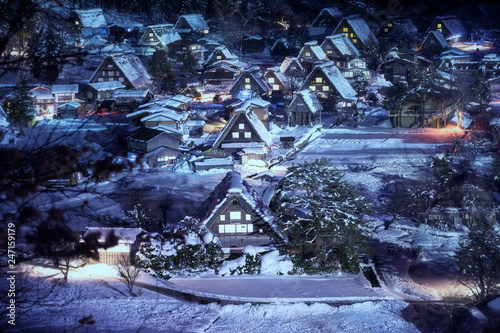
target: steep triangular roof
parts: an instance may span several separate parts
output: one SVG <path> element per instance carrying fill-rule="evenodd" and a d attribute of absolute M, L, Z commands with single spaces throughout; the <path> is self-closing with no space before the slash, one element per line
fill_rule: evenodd
<path fill-rule="evenodd" d="M 452 36 L 457 36 L 455 37 L 463 36 L 467 35 L 467 31 L 462 24 L 461 21 L 456 18 L 457 17 L 453 15 L 450 15 L 446 16 L 438 16 L 435 20 L 431 26 L 427 31 L 428 34 L 433 27 L 434 23 L 434 22 L 439 21 L 437 22 L 441 21 L 443 25 L 447 28 L 451 35 Z"/>
<path fill-rule="evenodd" d="M 341 23 L 337 27 L 335 30 L 335 33 L 342 33 L 340 28 L 344 22 L 351 27 L 353 31 L 364 46 L 371 38 L 376 44 L 378 41 L 373 33 L 363 18 L 356 15 L 347 17 L 343 18 Z"/>
<path fill-rule="evenodd" d="M 253 91 L 260 95 L 261 94 L 271 91 L 271 88 L 265 79 L 260 71 L 258 66 L 254 66 L 244 70 L 236 80 L 229 90 L 232 91 L 232 89 L 241 85 L 245 85 L 244 79 L 249 78 L 250 82 Z M 256 87 L 257 89 L 253 88 Z"/>
<path fill-rule="evenodd" d="M 280 72 L 286 74 L 288 70 L 295 69 L 302 71 L 304 71 L 303 66 L 298 62 L 297 58 L 293 57 L 289 57 L 287 56 L 283 61 L 281 65 L 280 66 Z"/>
<path fill-rule="evenodd" d="M 241 177 L 240 173 L 230 170 L 210 195 L 200 206 L 194 214 L 194 217 L 200 219 L 201 223 L 208 228 L 212 226 L 216 219 L 227 207 L 233 200 L 237 200 L 243 208 L 253 215 L 257 223 L 267 224 L 280 238 L 285 238 L 275 220 L 269 208 L 255 190 Z"/>
<path fill-rule="evenodd" d="M 195 31 L 208 30 L 209 28 L 206 22 L 201 14 L 187 14 L 185 15 L 181 15 L 178 19 L 175 25 L 175 28 L 178 29 L 184 23 L 193 31 Z M 185 28 L 180 28 L 183 29 Z"/>
<path fill-rule="evenodd" d="M 149 37 L 149 33 L 153 33 L 156 38 L 163 48 L 167 47 L 171 43 L 181 40 L 180 36 L 174 28 L 173 24 L 162 24 L 158 25 L 154 25 L 148 26 L 140 41 L 144 44 L 150 44 Z"/>
<path fill-rule="evenodd" d="M 226 46 L 222 45 L 218 46 L 214 49 L 214 50 L 209 56 L 205 62 L 205 65 L 211 64 L 216 62 L 217 61 L 225 60 L 238 59 L 238 57 L 229 51 L 229 50 Z M 221 59 L 217 59 L 217 55 L 221 57 Z"/>
<path fill-rule="evenodd" d="M 213 147 L 218 149 L 222 143 L 240 117 L 245 117 L 252 128 L 255 134 L 257 134 L 259 140 L 269 147 L 272 142 L 272 136 L 267 130 L 264 125 L 254 112 L 250 108 L 250 101 L 244 101 L 238 108 L 228 122 L 224 127 L 219 133 L 214 142 Z"/>
<path fill-rule="evenodd" d="M 317 41 L 309 41 L 311 42 L 306 42 L 300 51 L 297 57 L 298 59 L 309 58 L 315 58 L 319 60 L 327 60 L 328 58 L 327 56 L 318 44 Z M 308 56 L 305 54 L 309 53 L 310 55 Z"/>
<path fill-rule="evenodd" d="M 335 34 L 327 37 L 323 43 L 322 43 L 321 47 L 325 53 L 327 49 L 327 45 L 331 45 L 333 50 L 335 54 L 342 56 L 358 57 L 361 55 L 359 51 L 345 34 Z"/>
<path fill-rule="evenodd" d="M 290 104 L 290 106 L 295 105 L 298 101 L 302 100 L 310 112 L 314 114 L 322 110 L 322 106 L 317 97 L 310 89 L 303 89 L 305 90 L 298 91 L 295 95 Z"/>
<path fill-rule="evenodd" d="M 128 81 L 132 87 L 136 88 L 138 87 L 147 86 L 152 83 L 152 77 L 147 71 L 141 60 L 135 55 L 131 53 L 126 53 L 126 54 L 107 56 L 103 61 L 98 68 L 91 77 L 90 82 L 96 82 L 99 75 L 104 68 L 102 67 L 109 61 L 113 62 L 119 69 Z"/>
<path fill-rule="evenodd" d="M 438 31 L 430 31 L 425 37 L 420 46 L 421 47 L 425 45 L 432 39 L 436 40 L 438 43 L 442 48 L 446 48 L 450 46 L 442 34 Z"/>
<path fill-rule="evenodd" d="M 80 20 L 79 26 L 86 28 L 97 28 L 107 26 L 107 23 L 101 8 L 93 8 L 95 9 L 75 10 L 73 11 L 78 17 Z"/>
<path fill-rule="evenodd" d="M 302 90 L 308 88 L 309 83 L 316 76 L 318 72 L 321 72 L 325 78 L 330 84 L 339 94 L 341 98 L 348 100 L 357 100 L 357 94 L 350 84 L 339 70 L 332 61 L 329 61 L 315 66 L 312 71 L 306 79 L 301 89 Z"/>

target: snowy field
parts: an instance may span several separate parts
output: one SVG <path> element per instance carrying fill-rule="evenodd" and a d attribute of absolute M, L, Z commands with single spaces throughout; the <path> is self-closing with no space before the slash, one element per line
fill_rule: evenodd
<path fill-rule="evenodd" d="M 89 275 L 84 268 L 79 272 L 70 272 L 68 285 L 56 285 L 49 295 L 36 305 L 24 310 L 23 315 L 17 320 L 15 329 L 11 332 L 61 332 L 73 330 L 77 332 L 250 332 L 364 332 L 418 332 L 415 326 L 400 318 L 400 311 L 406 307 L 406 303 L 398 301 L 363 302 L 351 305 L 335 306 L 320 303 L 309 305 L 302 302 L 291 303 L 284 301 L 261 305 L 244 304 L 238 305 L 223 305 L 212 303 L 204 305 L 175 299 L 141 288 L 135 288 L 136 297 L 125 296 L 127 292 L 124 284 L 111 279 L 113 272 L 111 268 L 100 267 L 99 272 L 109 276 Z M 54 278 L 29 279 L 32 296 L 41 295 L 51 287 Z M 48 269 L 36 268 L 29 274 L 47 276 L 57 272 Z M 79 326 L 78 320 L 92 316 L 95 324 Z M 150 278 L 142 276 L 140 282 L 157 283 Z"/>

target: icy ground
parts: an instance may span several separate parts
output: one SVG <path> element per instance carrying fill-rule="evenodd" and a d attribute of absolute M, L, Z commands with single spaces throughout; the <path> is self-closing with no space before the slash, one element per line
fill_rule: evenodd
<path fill-rule="evenodd" d="M 86 268 L 70 272 L 68 285 L 57 284 L 47 297 L 43 299 L 36 305 L 26 309 L 18 320 L 14 331 L 45 332 L 62 332 L 74 329 L 78 332 L 263 332 L 384 332 L 418 332 L 415 326 L 400 318 L 400 311 L 407 306 L 405 302 L 397 301 L 365 302 L 337 307 L 325 304 L 313 304 L 280 302 L 261 305 L 244 304 L 238 305 L 222 305 L 215 303 L 204 305 L 175 299 L 141 288 L 135 288 L 136 297 L 127 296 L 126 286 L 122 283 L 112 280 L 113 269 L 100 265 L 98 272 L 109 277 L 94 274 Z M 53 270 L 35 267 L 30 274 L 32 278 L 27 281 L 32 299 L 37 295 L 43 295 L 48 290 L 57 276 L 47 277 L 57 272 Z M 79 319 L 92 316 L 95 324 L 82 326 L 77 329 Z M 158 283 L 146 276 L 141 276 L 141 282 Z M 254 283 L 259 283 L 257 278 Z"/>

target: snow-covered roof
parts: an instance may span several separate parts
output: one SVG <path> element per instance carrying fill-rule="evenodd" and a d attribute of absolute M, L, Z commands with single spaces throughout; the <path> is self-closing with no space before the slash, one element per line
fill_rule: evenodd
<path fill-rule="evenodd" d="M 286 57 L 280 66 L 280 72 L 286 74 L 286 72 L 290 69 L 292 65 L 296 67 L 300 70 L 303 71 L 303 68 L 301 64 L 299 63 L 297 58 L 293 57 Z"/>
<path fill-rule="evenodd" d="M 288 40 L 285 38 L 280 38 L 276 40 L 271 48 L 271 52 L 273 50 L 280 44 L 285 45 L 283 46 L 287 49 L 289 49 L 289 45 L 290 47 Z"/>
<path fill-rule="evenodd" d="M 438 41 L 440 45 L 444 48 L 446 48 L 450 45 L 448 43 L 442 34 L 438 31 L 430 31 L 426 36 L 422 43 L 423 46 L 427 41 L 429 38 L 434 37 L 434 39 Z"/>
<path fill-rule="evenodd" d="M 162 47 L 167 47 L 171 43 L 178 41 L 182 39 L 172 24 L 162 24 L 158 25 L 154 25 L 148 26 L 144 34 L 141 39 L 141 43 L 149 43 L 149 33 L 152 32 L 159 41 Z"/>
<path fill-rule="evenodd" d="M 87 227 L 87 229 L 83 236 L 84 239 L 90 235 L 95 233 L 99 234 L 98 241 L 101 243 L 107 240 L 109 235 L 114 234 L 118 241 L 118 243 L 125 243 L 131 244 L 135 242 L 140 234 L 145 231 L 140 228 L 123 228 L 115 227 L 111 228 L 97 227 Z"/>
<path fill-rule="evenodd" d="M 339 70 L 331 60 L 322 64 L 316 65 L 305 81 L 303 85 L 301 90 L 308 87 L 308 85 L 316 75 L 317 71 L 322 72 L 329 84 L 334 87 L 341 97 L 341 98 L 349 100 L 357 100 L 357 95 L 355 91 L 350 84 Z"/>
<path fill-rule="evenodd" d="M 190 27 L 193 31 L 195 31 L 208 30 L 209 28 L 206 22 L 201 14 L 188 14 L 186 15 L 181 15 L 176 23 L 175 28 L 177 28 L 181 20 L 185 20 L 185 21 Z"/>
<path fill-rule="evenodd" d="M 179 94 L 180 95 L 174 95 L 176 96 L 169 98 L 172 100 L 182 103 L 188 103 L 192 101 L 192 98 L 190 97 Z"/>
<path fill-rule="evenodd" d="M 125 89 L 126 87 L 124 84 L 118 81 L 109 81 L 107 82 L 106 82 L 89 83 L 89 85 L 97 91 L 106 91 L 120 89 Z"/>
<path fill-rule="evenodd" d="M 252 105 L 254 105 L 263 108 L 268 107 L 272 104 L 268 101 L 266 101 L 261 98 L 253 98 L 247 101 Z"/>
<path fill-rule="evenodd" d="M 66 85 L 52 85 L 51 90 L 52 93 L 78 93 L 78 84 L 70 84 Z"/>
<path fill-rule="evenodd" d="M 322 49 L 318 44 L 317 41 L 309 41 L 311 42 L 306 42 L 300 51 L 298 57 L 296 57 L 300 59 L 313 57 L 320 60 L 324 60 L 328 59 L 327 56 Z M 306 52 L 310 52 L 310 56 L 306 56 Z"/>
<path fill-rule="evenodd" d="M 165 132 L 151 128 L 145 127 L 141 127 L 138 129 L 126 138 L 127 140 L 131 140 L 141 142 L 147 142 L 156 137 L 165 133 Z"/>
<path fill-rule="evenodd" d="M 215 220 L 235 198 L 243 207 L 250 210 L 251 214 L 254 215 L 255 223 L 259 224 L 264 223 L 268 224 L 274 232 L 282 238 L 284 238 L 279 227 L 276 223 L 274 218 L 269 208 L 255 190 L 241 177 L 240 173 L 234 171 L 230 171 L 215 188 L 208 198 L 201 205 L 195 213 L 195 217 L 199 218 L 202 224 L 209 227 L 213 224 Z"/>
<path fill-rule="evenodd" d="M 436 17 L 436 20 L 440 19 L 443 25 L 450 31 L 452 37 L 453 36 L 457 36 L 455 37 L 463 36 L 467 34 L 467 31 L 462 24 L 456 17 L 457 16 L 450 15 L 448 16 L 440 16 Z"/>
<path fill-rule="evenodd" d="M 141 117 L 141 122 L 152 121 L 165 121 L 166 119 L 170 121 L 174 121 L 179 122 L 182 118 L 182 117 L 174 111 L 164 110 L 166 111 L 156 112 L 151 114 L 142 118 Z"/>
<path fill-rule="evenodd" d="M 189 120 L 184 124 L 189 127 L 200 127 L 205 125 L 205 121 L 203 120 Z"/>
<path fill-rule="evenodd" d="M 237 59 L 237 56 L 230 52 L 228 48 L 224 45 L 221 45 L 216 47 L 213 51 L 208 57 L 205 63 L 206 64 L 215 63 L 216 61 L 233 59 Z M 216 59 L 217 55 L 221 55 L 222 59 Z"/>
<path fill-rule="evenodd" d="M 222 166 L 233 165 L 234 161 L 232 157 L 230 156 L 231 157 L 221 158 L 217 158 L 205 159 L 201 161 L 195 161 L 194 163 L 197 167 L 202 166 L 212 166 L 210 167 L 218 166 Z"/>
<path fill-rule="evenodd" d="M 135 98 L 143 98 L 152 92 L 148 89 L 132 89 L 130 90 L 117 90 L 113 92 L 113 97 L 116 98 L 124 97 Z"/>
<path fill-rule="evenodd" d="M 339 21 L 342 17 L 342 14 L 338 8 L 336 7 L 326 7 L 328 8 L 323 8 L 316 18 L 314 20 L 311 26 L 315 27 L 316 25 L 317 20 L 325 13 L 327 13 L 334 18 L 338 19 Z"/>
<path fill-rule="evenodd" d="M 54 99 L 54 97 L 49 90 L 30 90 L 29 93 L 31 95 L 36 99 L 41 100 Z"/>
<path fill-rule="evenodd" d="M 78 108 L 82 105 L 80 103 L 73 101 L 69 101 L 60 105 L 59 105 L 58 109 L 63 109 L 67 107 L 74 108 Z"/>
<path fill-rule="evenodd" d="M 243 70 L 243 71 L 240 75 L 235 81 L 230 90 L 231 91 L 236 87 L 240 86 L 241 83 L 245 84 L 244 79 L 249 78 L 252 85 L 257 84 L 258 88 L 257 93 L 262 94 L 260 93 L 265 93 L 271 91 L 271 87 L 269 85 L 267 81 L 259 70 L 259 66 L 255 66 L 248 68 Z M 252 88 L 254 91 L 256 89 Z"/>
<path fill-rule="evenodd" d="M 152 81 L 152 77 L 147 71 L 141 60 L 134 54 L 128 53 L 129 54 L 117 55 L 111 57 L 115 63 L 121 70 L 132 84 L 135 87 L 145 86 L 150 84 Z"/>
<path fill-rule="evenodd" d="M 378 41 L 373 33 L 362 17 L 356 16 L 353 16 L 344 18 L 343 19 L 352 29 L 357 37 L 361 42 L 362 44 L 366 44 L 371 38 L 376 44 Z M 341 32 L 340 29 L 342 21 L 336 29 L 336 32 Z"/>
<path fill-rule="evenodd" d="M 172 151 L 176 153 L 176 155 L 180 154 L 181 152 L 181 150 L 170 147 L 165 146 L 161 146 L 149 152 L 144 154 L 145 159 L 146 158 L 157 154 L 161 152 Z"/>
<path fill-rule="evenodd" d="M 298 101 L 296 100 L 302 99 L 311 113 L 315 113 L 322 110 L 322 106 L 317 97 L 310 89 L 303 89 L 305 90 L 298 91 L 291 102 L 290 105 L 292 105 Z"/>
<path fill-rule="evenodd" d="M 335 34 L 327 37 L 323 43 L 322 43 L 321 47 L 325 52 L 328 44 L 332 45 L 337 51 L 339 55 L 344 56 L 360 57 L 360 53 L 359 51 L 345 34 Z"/>
<path fill-rule="evenodd" d="M 159 125 L 152 127 L 151 128 L 162 131 L 168 133 L 173 134 L 179 137 L 182 137 L 183 133 L 179 130 L 170 126 L 165 125 L 163 124 L 159 124 Z"/>
<path fill-rule="evenodd" d="M 219 133 L 214 142 L 213 147 L 218 148 L 226 137 L 232 128 L 236 124 L 236 120 L 240 117 L 245 117 L 248 121 L 250 125 L 258 136 L 260 140 L 264 142 L 268 146 L 270 146 L 272 142 L 272 136 L 267 130 L 264 125 L 254 112 L 250 109 L 250 105 L 249 101 L 245 101 L 244 103 L 240 105 L 228 122 L 224 127 Z M 248 145 L 251 142 L 245 141 L 244 143 Z"/>
<path fill-rule="evenodd" d="M 94 9 L 78 10 L 74 10 L 74 13 L 79 17 L 80 21 L 79 25 L 86 28 L 98 28 L 103 26 L 107 26 L 107 23 L 101 8 L 96 8 Z"/>

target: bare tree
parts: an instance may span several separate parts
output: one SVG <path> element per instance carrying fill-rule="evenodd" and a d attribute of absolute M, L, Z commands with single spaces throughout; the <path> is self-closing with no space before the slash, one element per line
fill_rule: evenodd
<path fill-rule="evenodd" d="M 164 227 L 167 223 L 167 214 L 169 210 L 170 210 L 174 202 L 174 200 L 171 192 L 167 191 L 163 197 L 162 197 L 160 203 L 159 201 L 158 207 L 160 210 L 162 214 L 163 220 L 163 225 Z"/>
<path fill-rule="evenodd" d="M 137 267 L 132 264 L 130 258 L 126 254 L 122 254 L 122 256 L 119 261 L 117 268 L 119 273 L 122 280 L 127 286 L 130 296 L 134 297 L 136 296 L 133 292 L 133 288 L 136 281 L 139 275 L 141 270 Z"/>

